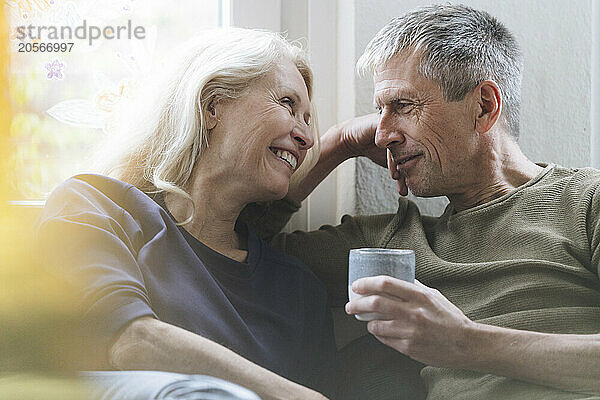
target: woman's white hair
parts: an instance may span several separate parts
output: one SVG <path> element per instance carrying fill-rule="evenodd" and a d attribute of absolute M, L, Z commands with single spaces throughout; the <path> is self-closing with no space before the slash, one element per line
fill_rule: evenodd
<path fill-rule="evenodd" d="M 443 4 L 427 6 L 416 9 L 389 22 L 370 42 L 357 63 L 359 73 L 371 72 L 380 67 L 397 54 L 405 51 L 414 52 L 421 52 L 420 73 L 426 78 L 431 79 L 439 85 L 447 101 L 455 101 L 463 99 L 465 95 L 483 81 L 489 78 L 497 83 L 503 95 L 503 107 L 502 118 L 509 132 L 516 141 L 519 136 L 519 131 L 523 58 L 516 40 L 506 27 L 488 13 L 462 5 Z"/>
<path fill-rule="evenodd" d="M 294 62 L 307 87 L 309 98 L 312 98 L 313 75 L 304 53 L 298 44 L 289 42 L 278 33 L 237 28 L 224 28 L 205 31 L 179 48 L 169 60 L 168 64 L 158 76 L 153 75 L 144 85 L 140 97 L 126 113 L 119 127 L 118 148 L 111 146 L 110 160 L 104 162 L 104 172 L 116 178 L 129 183 L 147 193 L 165 192 L 178 194 L 193 202 L 186 190 L 186 186 L 199 157 L 210 141 L 209 132 L 206 126 L 206 116 L 215 101 L 240 98 L 252 83 L 265 77 L 277 63 L 284 59 L 289 59 Z M 308 153 L 304 162 L 292 176 L 293 180 L 301 179 L 312 167 L 318 158 L 318 134 L 315 118 L 310 127 L 315 139 L 315 145 Z"/>

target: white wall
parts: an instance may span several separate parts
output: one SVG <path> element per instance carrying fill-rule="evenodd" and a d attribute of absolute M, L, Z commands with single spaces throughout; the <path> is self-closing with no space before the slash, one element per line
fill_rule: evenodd
<path fill-rule="evenodd" d="M 307 49 L 314 76 L 313 102 L 316 106 L 319 124 L 325 129 L 337 122 L 336 110 L 337 100 L 337 68 L 336 53 L 337 45 L 336 22 L 337 9 L 335 0 L 229 0 L 224 2 L 225 20 L 234 26 L 249 28 L 267 29 L 284 33 L 289 40 L 297 40 Z M 324 223 L 334 223 L 337 210 L 336 172 L 333 172 L 303 203 L 302 209 L 294 215 L 286 230 L 303 229 L 316 229 Z"/>
<path fill-rule="evenodd" d="M 592 139 L 592 165 L 596 168 L 600 168 L 600 0 L 592 0 L 592 20 L 591 71 L 591 77 L 592 89 L 590 117 L 591 115 Z"/>

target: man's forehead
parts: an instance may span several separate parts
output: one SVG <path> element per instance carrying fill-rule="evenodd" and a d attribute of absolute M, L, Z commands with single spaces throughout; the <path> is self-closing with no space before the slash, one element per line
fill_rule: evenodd
<path fill-rule="evenodd" d="M 400 74 L 395 75 L 391 74 L 391 75 L 384 77 L 380 75 L 378 79 L 374 77 L 374 99 L 384 102 L 389 99 L 403 97 L 411 97 L 416 95 L 416 89 L 411 79 Z"/>
<path fill-rule="evenodd" d="M 374 85 L 374 99 L 382 101 L 392 98 L 400 98 L 404 97 L 408 98 L 415 97 L 424 91 L 433 90 L 438 87 L 434 82 L 424 77 L 420 71 L 420 58 L 418 53 L 412 53 L 407 56 L 401 54 L 393 57 L 387 61 L 374 71 L 373 75 Z"/>
<path fill-rule="evenodd" d="M 383 65 L 375 70 L 373 76 L 374 80 L 385 80 L 394 79 L 398 77 L 406 74 L 409 72 L 406 64 L 392 63 L 388 62 Z"/>
<path fill-rule="evenodd" d="M 384 86 L 383 84 L 379 87 L 375 87 L 373 98 L 375 103 L 387 103 L 393 100 L 401 98 L 411 98 L 415 96 L 416 92 L 407 87 L 397 86 L 398 85 Z"/>
<path fill-rule="evenodd" d="M 374 70 L 374 77 L 388 77 L 391 75 L 395 75 L 399 72 L 414 71 L 416 72 L 419 69 L 421 57 L 421 52 L 412 52 L 404 51 L 399 53 L 398 53 L 386 60 Z"/>
<path fill-rule="evenodd" d="M 400 55 L 396 55 L 374 70 L 373 77 L 375 89 L 391 86 L 405 87 L 410 86 L 411 82 L 420 76 L 420 75 L 417 69 L 419 64 L 415 57 L 407 57 Z"/>

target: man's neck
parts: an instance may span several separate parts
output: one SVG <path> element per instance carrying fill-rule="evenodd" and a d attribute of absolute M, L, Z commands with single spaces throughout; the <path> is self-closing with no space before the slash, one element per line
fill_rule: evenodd
<path fill-rule="evenodd" d="M 462 211 L 491 201 L 513 191 L 538 175 L 544 169 L 528 159 L 521 151 L 516 142 L 503 135 L 498 135 L 493 143 L 490 143 L 488 156 L 475 166 L 477 172 L 472 183 L 461 192 L 447 196 L 456 211 Z"/>

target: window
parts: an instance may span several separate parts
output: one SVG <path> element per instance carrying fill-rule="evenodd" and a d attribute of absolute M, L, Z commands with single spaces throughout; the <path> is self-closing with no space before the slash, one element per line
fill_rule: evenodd
<path fill-rule="evenodd" d="M 131 95 L 153 61 L 203 28 L 221 26 L 224 6 L 228 6 L 227 0 L 182 0 L 169 2 L 162 0 L 108 0 L 100 2 L 93 0 L 68 1 L 64 0 L 8 0 L 6 8 L 11 27 L 11 63 L 9 87 L 15 110 L 10 127 L 10 136 L 15 145 L 16 152 L 11 157 L 14 190 L 19 200 L 42 200 L 60 182 L 77 173 L 90 170 L 90 160 L 99 143 L 114 132 L 114 112 L 120 102 Z"/>

